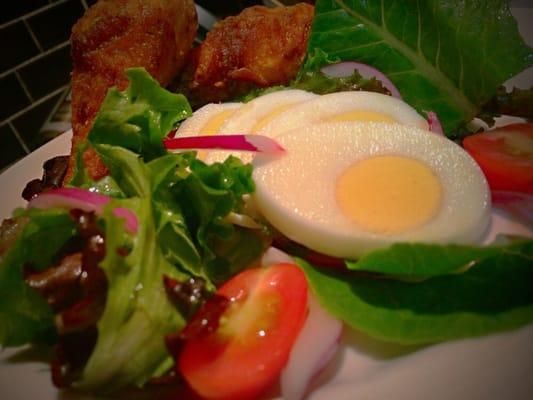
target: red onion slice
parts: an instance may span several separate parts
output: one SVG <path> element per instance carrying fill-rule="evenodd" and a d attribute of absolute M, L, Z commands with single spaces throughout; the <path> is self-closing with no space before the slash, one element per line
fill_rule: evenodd
<path fill-rule="evenodd" d="M 519 192 L 495 190 L 492 193 L 492 201 L 494 206 L 502 208 L 529 226 L 533 226 L 533 195 Z"/>
<path fill-rule="evenodd" d="M 347 77 L 352 75 L 355 69 L 365 79 L 375 78 L 382 82 L 383 86 L 390 91 L 391 95 L 396 98 L 402 99 L 400 92 L 388 77 L 383 73 L 377 69 L 369 65 L 353 61 L 345 61 L 334 64 L 331 64 L 322 68 L 321 71 L 326 75 L 332 77 Z"/>
<path fill-rule="evenodd" d="M 281 155 L 285 150 L 274 140 L 268 137 L 260 135 L 222 135 L 213 135 L 186 137 L 177 137 L 165 139 L 164 142 L 165 148 L 173 150 L 178 149 L 182 150 L 189 149 L 210 149 L 258 152 L 273 155 Z"/>
<path fill-rule="evenodd" d="M 59 188 L 47 191 L 40 194 L 29 201 L 28 206 L 30 208 L 39 208 L 43 209 L 48 208 L 55 207 L 70 208 L 68 209 L 76 208 L 85 211 L 96 211 L 100 212 L 110 199 L 106 196 L 85 190 L 76 188 Z"/>
<path fill-rule="evenodd" d="M 426 112 L 429 129 L 432 132 L 444 136 L 444 132 L 442 126 L 442 125 L 436 113 L 432 111 L 428 111 L 430 112 Z"/>
<path fill-rule="evenodd" d="M 341 321 L 333 317 L 323 309 L 313 294 L 309 290 L 308 297 L 309 313 L 305 323 L 291 351 L 288 362 L 280 375 L 281 391 L 283 400 L 301 400 L 305 395 L 312 380 L 328 363 L 336 353 L 342 332 L 342 325 Z"/>
<path fill-rule="evenodd" d="M 29 201 L 28 208 L 36 208 L 43 209 L 55 207 L 70 209 L 80 209 L 89 212 L 94 212 L 98 215 L 102 214 L 105 206 L 111 201 L 110 197 L 101 194 L 78 188 L 60 188 L 47 191 L 40 194 Z M 126 229 L 132 233 L 136 233 L 138 229 L 138 220 L 135 214 L 128 208 L 118 207 L 113 210 L 114 215 L 125 219 Z"/>
<path fill-rule="evenodd" d="M 280 380 L 281 386 L 281 397 L 285 400 L 299 400 L 304 397 L 313 378 L 323 369 L 336 353 L 342 332 L 342 322 L 332 316 L 324 310 L 312 292 L 308 291 L 308 298 L 309 314 L 293 346 L 287 363 L 281 374 Z M 290 263 L 295 261 L 287 254 L 271 246 L 264 254 L 261 260 L 261 266 L 267 266 L 283 262 Z"/>

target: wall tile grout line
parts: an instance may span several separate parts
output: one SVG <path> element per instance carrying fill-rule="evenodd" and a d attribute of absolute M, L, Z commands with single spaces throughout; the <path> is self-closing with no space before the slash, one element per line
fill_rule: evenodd
<path fill-rule="evenodd" d="M 58 0 L 58 1 L 42 7 L 36 10 L 30 12 L 22 16 L 16 18 L 0 25 L 0 29 L 9 26 L 18 22 L 26 18 L 32 17 L 33 16 L 64 3 L 65 3 L 71 0 Z"/>
<path fill-rule="evenodd" d="M 22 147 L 26 153 L 26 154 L 30 154 L 31 152 L 24 141 L 21 137 L 20 134 L 12 122 L 10 121 L 8 124 L 12 130 L 17 140 Z"/>
<path fill-rule="evenodd" d="M 67 84 L 53 91 L 42 97 L 27 107 L 10 116 L 4 120 L 0 122 L 0 126 L 6 122 L 11 123 L 13 120 L 22 115 L 26 112 L 32 109 L 48 100 L 53 97 L 59 94 L 63 91 L 69 88 L 70 84 Z"/>
<path fill-rule="evenodd" d="M 68 46 L 70 43 L 70 41 L 66 41 L 48 50 L 44 51 L 44 52 L 25 61 L 8 70 L 1 73 L 0 74 L 0 79 L 32 63 L 33 62 L 38 60 L 56 51 Z"/>
<path fill-rule="evenodd" d="M 51 111 L 44 123 L 43 126 L 49 123 L 58 110 L 64 102 L 68 95 L 70 91 L 70 84 L 64 87 L 64 92 L 63 92 Z"/>
<path fill-rule="evenodd" d="M 21 77 L 19 73 L 19 71 L 15 71 L 14 73 L 18 81 L 27 97 L 29 98 L 32 103 L 34 102 L 34 98 L 33 97 L 29 91 L 24 81 Z"/>
<path fill-rule="evenodd" d="M 26 18 L 25 19 L 24 17 L 23 22 L 31 37 L 33 41 L 41 53 L 43 53 L 44 52 L 43 48 L 35 35 L 28 22 Z"/>

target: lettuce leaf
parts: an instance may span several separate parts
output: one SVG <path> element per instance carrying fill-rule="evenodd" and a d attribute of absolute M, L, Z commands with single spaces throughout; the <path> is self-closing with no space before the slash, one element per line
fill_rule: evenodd
<path fill-rule="evenodd" d="M 163 274 L 183 281 L 192 275 L 204 278 L 211 289 L 215 288 L 213 277 L 234 267 L 224 250 L 236 248 L 242 259 L 256 258 L 263 248 L 246 246 L 246 235 L 235 240 L 235 228 L 222 219 L 230 212 L 240 210 L 243 195 L 254 190 L 250 166 L 245 166 L 235 158 L 209 166 L 195 160 L 195 153 L 168 154 L 162 144 L 162 139 L 179 120 L 190 114 L 190 108 L 182 96 L 173 94 L 160 87 L 143 70 L 128 70 L 131 86 L 125 92 L 110 89 L 87 139 L 109 170 L 111 182 L 125 199 L 115 200 L 113 204 L 132 208 L 142 225 L 130 247 L 129 236 L 110 214 L 106 214 L 107 255 L 102 264 L 109 282 L 106 306 L 102 317 L 98 324 L 98 338 L 96 346 L 76 386 L 85 389 L 111 391 L 129 385 L 142 386 L 147 380 L 163 371 L 171 364 L 164 343 L 164 335 L 182 328 L 185 322 L 183 316 L 169 303 L 163 284 Z M 115 249 L 125 246 L 133 249 L 125 259 L 119 256 Z M 214 260 L 220 260 L 215 271 L 208 269 Z M 211 246 L 213 240 L 219 241 L 220 249 L 214 250 Z"/>
<path fill-rule="evenodd" d="M 168 298 L 163 281 L 163 274 L 181 281 L 194 276 L 204 277 L 212 290 L 221 275 L 226 276 L 260 255 L 263 243 L 223 220 L 229 212 L 239 212 L 243 206 L 242 196 L 254 190 L 250 167 L 233 158 L 221 163 L 208 166 L 196 160 L 194 152 L 168 155 L 161 141 L 179 120 L 192 113 L 184 96 L 171 93 L 160 87 L 143 69 L 127 70 L 132 85 L 122 93 L 113 88 L 109 91 L 88 137 L 87 147 L 92 145 L 107 167 L 111 175 L 97 182 L 90 180 L 81 161 L 71 184 L 114 197 L 99 220 L 105 228 L 106 255 L 100 266 L 104 270 L 108 283 L 105 309 L 97 325 L 98 335 L 96 345 L 75 386 L 81 389 L 102 392 L 110 392 L 125 386 L 142 386 L 151 378 L 167 371 L 173 365 L 164 343 L 165 334 L 180 330 L 185 324 L 184 317 Z M 18 241 L 5 256 L 0 267 L 0 290 L 4 300 L 0 305 L 0 340 L 3 345 L 16 345 L 36 340 L 44 332 L 53 331 L 53 315 L 45 301 L 25 284 L 22 273 L 23 266 L 28 263 L 38 269 L 50 266 L 66 241 L 78 233 L 67 212 L 55 210 L 26 210 L 19 213 L 29 220 Z M 122 220 L 115 217 L 111 210 L 116 207 L 128 207 L 138 216 L 139 228 L 135 235 L 125 231 Z"/>
<path fill-rule="evenodd" d="M 493 258 L 498 256 L 505 257 L 511 254 L 516 254 L 533 257 L 533 241 L 520 240 L 509 245 L 478 246 L 456 245 L 447 245 L 399 243 L 386 248 L 373 251 L 363 256 L 358 261 L 345 261 L 349 270 L 373 272 L 404 279 L 422 279 L 459 272 L 488 258 Z"/>
<path fill-rule="evenodd" d="M 124 91 L 118 91 L 115 87 L 109 90 L 96 117 L 88 138 L 90 143 L 95 143 L 119 146 L 129 149 L 139 154 L 148 161 L 166 153 L 161 140 L 169 133 L 176 123 L 191 115 L 192 111 L 184 95 L 169 92 L 165 90 L 142 68 L 133 68 L 125 71 L 130 81 L 130 86 Z"/>
<path fill-rule="evenodd" d="M 132 385 L 141 386 L 170 361 L 164 342 L 164 336 L 183 327 L 186 322 L 167 297 L 163 282 L 163 274 L 179 280 L 187 279 L 187 275 L 181 272 L 165 259 L 156 240 L 156 232 L 150 199 L 147 197 L 113 201 L 104 213 L 106 244 L 106 256 L 100 265 L 105 272 L 108 283 L 108 292 L 104 313 L 98 323 L 98 338 L 97 343 L 80 379 L 74 385 L 79 388 L 109 392 L 122 387 Z M 124 230 L 123 222 L 115 217 L 111 211 L 116 206 L 126 207 L 134 211 L 141 223 L 137 234 L 133 237 Z M 119 248 L 130 248 L 130 253 L 125 257 L 118 253 Z"/>
<path fill-rule="evenodd" d="M 53 337 L 53 316 L 52 311 L 44 299 L 33 289 L 26 285 L 23 274 L 23 267 L 27 266 L 35 270 L 41 270 L 57 261 L 56 254 L 67 241 L 76 235 L 76 229 L 67 212 L 60 210 L 43 210 L 31 209 L 29 210 L 18 210 L 15 217 L 18 223 L 23 224 L 22 231 L 15 242 L 0 261 L 0 292 L 2 300 L 0 304 L 0 345 L 5 346 L 16 346 L 31 342 L 47 340 Z M 54 236 L 54 240 L 49 239 Z"/>
<path fill-rule="evenodd" d="M 399 89 L 405 101 L 420 111 L 436 111 L 448 135 L 463 122 L 467 122 L 477 115 L 482 105 L 491 98 L 502 83 L 527 67 L 533 64 L 533 52 L 520 37 L 516 23 L 510 12 L 507 2 L 502 0 L 481 1 L 437 0 L 410 2 L 394 0 L 377 2 L 358 0 L 317 0 L 314 20 L 308 47 L 308 55 L 320 48 L 330 59 L 353 60 L 374 66 L 387 75 Z M 307 63 L 304 72 L 312 67 Z M 323 65 L 311 65 L 315 69 Z"/>
<path fill-rule="evenodd" d="M 477 336 L 518 328 L 533 321 L 533 292 L 530 287 L 533 277 L 533 256 L 530 243 L 514 252 L 499 252 L 479 260 L 467 272 L 433 277 L 418 283 L 371 277 L 360 273 L 337 273 L 315 267 L 300 259 L 296 261 L 303 269 L 314 292 L 327 310 L 350 326 L 381 340 L 403 344 L 424 344 Z"/>

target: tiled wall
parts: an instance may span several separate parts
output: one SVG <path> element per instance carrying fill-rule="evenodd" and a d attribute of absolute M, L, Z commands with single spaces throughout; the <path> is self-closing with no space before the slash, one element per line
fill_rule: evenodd
<path fill-rule="evenodd" d="M 23 157 L 69 127 L 69 111 L 65 101 L 69 93 L 69 85 L 71 68 L 69 38 L 72 25 L 95 0 L 16 0 L 3 3 L 0 15 L 0 46 L 2 53 L 0 60 L 0 170 Z"/>

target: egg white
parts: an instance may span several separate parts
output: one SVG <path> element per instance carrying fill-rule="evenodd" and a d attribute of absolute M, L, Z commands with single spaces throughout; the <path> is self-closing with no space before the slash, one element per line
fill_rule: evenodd
<path fill-rule="evenodd" d="M 282 90 L 260 96 L 246 103 L 228 119 L 221 127 L 220 134 L 254 134 L 253 129 L 263 118 L 268 118 L 269 114 L 275 113 L 282 108 L 292 109 L 292 107 L 317 97 L 315 94 L 301 90 Z M 224 161 L 230 154 L 240 158 L 245 162 L 250 162 L 254 155 L 246 152 L 213 151 L 209 153 L 206 159 L 207 163 Z"/>
<path fill-rule="evenodd" d="M 180 126 L 176 133 L 177 135 L 186 136 L 193 136 L 202 135 L 202 129 L 214 118 L 218 115 L 228 110 L 236 110 L 242 107 L 243 103 L 235 102 L 228 103 L 211 103 L 204 106 L 195 111 L 192 116 L 185 120 Z"/>
<path fill-rule="evenodd" d="M 304 126 L 281 135 L 277 138 L 286 151 L 286 155 L 276 159 L 255 157 L 253 177 L 256 183 L 255 201 L 264 218 L 287 237 L 312 249 L 330 255 L 350 259 L 356 258 L 371 250 L 388 246 L 394 242 L 473 243 L 480 240 L 488 225 L 490 213 L 490 193 L 485 178 L 475 161 L 459 146 L 445 138 L 416 127 L 377 122 L 336 122 Z M 438 178 L 442 188 L 441 204 L 435 216 L 422 225 L 404 232 L 383 235 L 365 230 L 344 215 L 335 198 L 335 187 L 338 177 L 356 161 L 380 155 L 399 155 L 420 161 L 431 169 Z"/>
<path fill-rule="evenodd" d="M 402 100 L 386 95 L 372 92 L 358 91 L 340 92 L 323 95 L 295 107 L 286 112 L 280 114 L 260 129 L 257 133 L 274 138 L 290 130 L 306 125 L 320 123 L 339 115 L 356 111 L 372 112 L 385 115 L 393 119 L 398 123 L 406 125 L 418 127 L 422 129 L 428 129 L 428 123 L 410 106 Z"/>
<path fill-rule="evenodd" d="M 231 102 L 229 103 L 211 103 L 204 106 L 195 111 L 192 116 L 182 122 L 176 133 L 176 136 L 200 136 L 206 134 L 205 129 L 208 124 L 216 118 L 229 111 L 236 111 L 242 107 L 243 103 L 235 102 Z M 204 160 L 208 153 L 204 151 L 198 152 L 198 158 Z M 229 112 L 228 118 L 233 114 Z"/>

